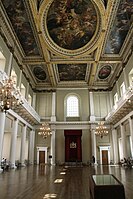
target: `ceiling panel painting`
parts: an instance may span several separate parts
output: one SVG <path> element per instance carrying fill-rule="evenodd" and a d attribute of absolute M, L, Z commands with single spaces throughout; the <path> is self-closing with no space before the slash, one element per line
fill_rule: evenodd
<path fill-rule="evenodd" d="M 38 47 L 37 46 L 34 35 L 33 36 L 32 28 L 29 21 L 28 16 L 26 12 L 25 6 L 23 2 L 24 1 L 16 0 L 9 1 L 7 0 L 3 0 L 3 4 L 14 29 L 21 44 L 24 51 L 27 56 L 39 55 Z"/>
<path fill-rule="evenodd" d="M 57 65 L 59 74 L 60 81 L 72 81 L 81 80 L 85 80 L 86 71 L 87 67 L 87 64 L 59 64 Z"/>
<path fill-rule="evenodd" d="M 43 66 L 39 65 L 33 65 L 31 66 L 30 67 L 31 71 L 32 70 L 33 75 L 38 83 L 41 82 L 48 82 L 47 73 L 44 68 Z"/>
<path fill-rule="evenodd" d="M 118 9 L 110 34 L 106 44 L 105 50 L 105 54 L 119 54 L 121 48 L 128 32 L 131 24 L 131 17 L 133 14 L 133 0 L 121 0 L 119 5 Z"/>
<path fill-rule="evenodd" d="M 104 80 L 108 78 L 110 76 L 112 68 L 110 65 L 105 65 L 101 67 L 98 73 L 98 77 L 100 80 Z"/>
<path fill-rule="evenodd" d="M 47 26 L 49 34 L 53 41 L 59 46 L 65 49 L 71 50 L 75 50 L 80 48 L 86 45 L 92 38 L 96 30 L 97 22 L 97 13 L 95 8 L 93 4 L 90 0 L 85 1 L 87 0 L 82 1 L 80 0 L 75 1 L 58 0 L 54 0 L 49 9 L 47 17 Z"/>

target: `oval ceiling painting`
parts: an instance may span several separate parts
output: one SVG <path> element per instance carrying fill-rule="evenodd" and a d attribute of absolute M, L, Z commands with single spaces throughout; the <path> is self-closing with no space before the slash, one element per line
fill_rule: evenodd
<path fill-rule="evenodd" d="M 102 67 L 99 71 L 98 75 L 99 79 L 103 79 L 101 80 L 108 78 L 111 73 L 111 66 L 110 65 L 106 65 Z"/>
<path fill-rule="evenodd" d="M 46 73 L 45 72 L 41 67 L 37 66 L 38 67 L 34 67 L 33 72 L 35 76 L 38 80 L 45 81 L 46 79 Z"/>
<path fill-rule="evenodd" d="M 50 6 L 48 11 L 47 18 L 47 28 L 50 36 L 55 43 L 60 47 L 69 50 L 75 50 L 81 48 L 87 44 L 92 38 L 96 30 L 97 24 L 97 15 L 96 10 L 94 6 L 90 0 L 54 0 Z"/>

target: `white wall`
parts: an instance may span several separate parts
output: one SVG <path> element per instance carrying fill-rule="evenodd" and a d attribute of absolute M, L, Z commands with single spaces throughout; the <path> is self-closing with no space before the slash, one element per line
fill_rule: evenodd
<path fill-rule="evenodd" d="M 37 99 L 36 97 L 37 103 L 37 105 L 36 110 L 41 117 L 51 117 L 52 113 L 52 93 L 45 93 L 43 94 L 37 94 Z"/>

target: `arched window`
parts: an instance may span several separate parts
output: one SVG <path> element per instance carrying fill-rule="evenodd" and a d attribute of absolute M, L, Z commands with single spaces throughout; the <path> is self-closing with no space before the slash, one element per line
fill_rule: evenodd
<path fill-rule="evenodd" d="M 16 73 L 14 69 L 12 69 L 11 74 L 11 79 L 13 80 L 15 87 L 17 84 L 17 77 Z"/>
<path fill-rule="evenodd" d="M 28 102 L 31 106 L 32 102 L 32 98 L 30 94 L 28 96 Z"/>
<path fill-rule="evenodd" d="M 120 87 L 120 91 L 121 97 L 123 96 L 126 91 L 125 83 L 123 82 Z"/>
<path fill-rule="evenodd" d="M 71 96 L 68 96 L 66 103 L 67 117 L 79 117 L 79 101 L 78 97 L 74 95 L 69 95 Z"/>
<path fill-rule="evenodd" d="M 21 86 L 20 91 L 23 97 L 25 97 L 26 91 L 26 90 L 25 86 L 21 83 Z"/>
<path fill-rule="evenodd" d="M 129 75 L 129 85 L 132 86 L 133 86 L 133 69 L 131 69 L 131 72 L 130 70 L 128 77 Z"/>

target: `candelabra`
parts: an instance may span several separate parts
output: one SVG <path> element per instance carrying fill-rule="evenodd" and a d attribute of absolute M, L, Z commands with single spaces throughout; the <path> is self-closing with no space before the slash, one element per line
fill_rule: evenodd
<path fill-rule="evenodd" d="M 23 104 L 22 100 L 21 99 L 21 95 L 19 89 L 15 87 L 15 83 L 12 79 L 11 76 L 8 80 L 8 78 L 3 80 L 1 83 L 0 88 L 0 107 L 1 111 L 7 112 L 9 109 L 13 109 L 18 107 L 18 106 Z"/>
<path fill-rule="evenodd" d="M 106 126 L 105 126 L 103 121 L 101 122 L 99 122 L 98 125 L 95 130 L 95 134 L 101 137 L 102 139 L 103 137 L 104 136 L 105 136 L 109 133 Z"/>
<path fill-rule="evenodd" d="M 52 135 L 51 129 L 50 128 L 49 123 L 45 123 L 47 122 L 43 123 L 39 130 L 38 134 L 41 135 L 45 140 L 48 136 Z"/>

